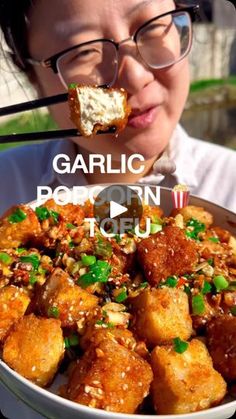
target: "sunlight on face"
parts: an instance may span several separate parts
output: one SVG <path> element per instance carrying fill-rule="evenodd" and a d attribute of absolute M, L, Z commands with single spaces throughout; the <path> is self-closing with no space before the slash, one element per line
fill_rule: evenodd
<path fill-rule="evenodd" d="M 138 40 L 139 54 L 133 41 L 125 42 L 119 49 L 119 71 L 115 86 L 122 87 L 127 91 L 129 104 L 136 114 L 144 114 L 148 109 L 152 109 L 152 118 L 147 119 L 147 123 L 140 124 L 136 127 L 129 125 L 124 132 L 120 134 L 119 140 L 115 142 L 108 136 L 99 136 L 92 142 L 81 139 L 75 140 L 83 147 L 93 152 L 116 153 L 128 153 L 137 152 L 142 154 L 148 159 L 160 154 L 167 145 L 173 131 L 181 115 L 188 92 L 189 82 L 189 72 L 187 59 L 183 59 L 179 63 L 163 69 L 155 69 L 148 67 L 146 63 L 152 64 L 176 60 L 180 54 L 180 31 L 182 37 L 188 39 L 187 32 L 188 28 L 182 24 L 183 16 L 176 17 L 174 22 L 169 15 L 158 20 L 156 25 L 152 25 L 145 31 L 141 31 Z M 32 8 L 29 15 L 29 47 L 31 56 L 36 59 L 45 59 L 59 52 L 85 42 L 105 38 L 119 42 L 130 37 L 140 27 L 144 25 L 146 21 L 175 9 L 174 1 L 170 0 L 97 0 L 60 0 L 60 8 L 56 0 L 51 0 L 49 4 L 44 0 L 38 0 Z M 83 77 L 82 81 L 90 84 L 92 74 L 96 83 L 100 84 L 100 75 L 104 74 L 111 79 L 114 75 L 114 63 L 111 52 L 104 49 L 104 45 L 95 44 L 90 48 L 77 49 L 69 55 L 60 58 L 60 66 L 61 72 L 66 78 L 66 82 L 81 80 L 77 79 L 79 72 Z M 60 93 L 65 89 L 60 78 L 50 69 L 36 68 L 35 72 L 38 80 L 38 89 L 41 95 L 46 96 Z M 71 126 L 67 104 L 52 107 L 51 112 L 61 128 L 67 128 Z M 76 69 L 74 65 L 75 56 L 79 64 Z"/>

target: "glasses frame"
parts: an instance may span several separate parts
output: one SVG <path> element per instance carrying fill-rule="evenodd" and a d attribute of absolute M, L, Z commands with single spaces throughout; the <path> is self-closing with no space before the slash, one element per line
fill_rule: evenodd
<path fill-rule="evenodd" d="M 75 45 L 49 57 L 49 58 L 42 60 L 36 60 L 29 57 L 26 60 L 29 64 L 34 65 L 38 65 L 45 68 L 51 68 L 55 74 L 60 74 L 57 64 L 58 59 L 68 52 L 72 51 L 77 48 L 85 46 L 95 42 L 101 42 L 105 41 L 110 43 L 115 46 L 117 52 L 119 51 L 119 47 L 125 42 L 131 40 L 135 42 L 137 50 L 139 50 L 137 43 L 137 39 L 140 31 L 142 30 L 151 23 L 157 19 L 164 17 L 168 15 L 172 15 L 176 14 L 180 12 L 187 12 L 189 15 L 192 22 L 196 21 L 199 16 L 198 12 L 199 10 L 199 4 L 193 4 L 183 7 L 178 7 L 175 9 L 160 15 L 158 15 L 147 21 L 136 30 L 130 37 L 119 42 L 114 41 L 113 39 L 103 38 L 95 39 L 79 44 Z M 188 54 L 189 50 L 186 52 L 176 63 L 184 58 Z M 159 68 L 165 68 L 171 66 L 173 64 L 169 64 L 165 66 L 160 66 Z M 150 68 L 154 68 L 148 64 L 147 64 Z M 154 67 L 157 69 L 158 67 Z"/>

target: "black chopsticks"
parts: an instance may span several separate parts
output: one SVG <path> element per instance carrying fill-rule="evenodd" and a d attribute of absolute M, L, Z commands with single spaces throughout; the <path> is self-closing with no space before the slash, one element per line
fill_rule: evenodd
<path fill-rule="evenodd" d="M 79 136 L 83 135 L 76 129 L 66 129 L 62 130 L 56 130 L 36 132 L 24 133 L 17 133 L 2 135 L 0 135 L 0 143 L 7 143 L 28 141 L 58 139 L 64 138 L 66 137 Z M 0 109 L 0 117 L 10 115 L 21 112 L 27 111 L 60 103 L 68 101 L 68 92 L 48 97 L 25 102 L 1 108 Z M 105 131 L 97 131 L 96 135 L 102 134 L 115 133 L 117 128 L 112 126 Z M 107 88 L 107 86 L 98 86 L 103 88 Z"/>
<path fill-rule="evenodd" d="M 36 109 L 41 107 L 45 107 L 50 105 L 54 105 L 68 100 L 68 93 L 62 93 L 64 94 L 59 94 L 57 95 L 39 99 L 34 100 L 21 103 L 1 108 L 0 109 L 0 116 L 4 116 L 25 111 Z"/>
<path fill-rule="evenodd" d="M 59 139 L 66 138 L 64 137 L 82 136 L 82 135 L 78 130 L 74 129 L 66 129 L 64 130 L 53 130 L 49 131 L 35 132 L 15 134 L 0 135 L 0 144 L 3 143 L 11 143 L 16 142 L 33 141 L 42 140 Z M 114 134 L 116 131 L 116 127 L 112 126 L 105 131 L 97 131 L 96 135 L 107 134 Z"/>
<path fill-rule="evenodd" d="M 0 143 L 8 143 L 19 142 L 41 140 L 58 139 L 67 137 L 72 136 L 81 136 L 81 134 L 75 129 L 67 129 L 65 130 L 58 130 L 44 131 L 38 132 L 22 133 L 18 134 L 16 133 L 4 135 L 0 135 Z"/>
<path fill-rule="evenodd" d="M 1 108 L 0 109 L 0 117 L 16 113 L 22 112 L 52 105 L 68 101 L 68 93 L 63 93 L 61 94 L 60 94 L 43 98 L 25 102 L 5 107 Z M 106 85 L 100 85 L 99 88 L 107 89 L 110 86 Z"/>

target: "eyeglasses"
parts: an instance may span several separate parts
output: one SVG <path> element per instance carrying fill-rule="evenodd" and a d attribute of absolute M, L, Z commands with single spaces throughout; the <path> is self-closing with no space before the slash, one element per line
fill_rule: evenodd
<path fill-rule="evenodd" d="M 138 28 L 134 34 L 128 38 L 118 43 L 110 39 L 98 39 L 79 44 L 58 53 L 43 61 L 39 61 L 29 58 L 26 61 L 33 65 L 39 65 L 47 68 L 51 68 L 60 78 L 64 86 L 75 83 L 112 86 L 115 82 L 117 78 L 119 66 L 119 51 L 121 46 L 126 43 L 131 42 L 135 44 L 127 48 L 128 54 L 140 59 L 148 67 L 152 69 L 163 69 L 174 65 L 187 56 L 191 48 L 192 42 L 192 21 L 195 20 L 199 6 L 195 5 L 177 9 L 151 19 Z"/>

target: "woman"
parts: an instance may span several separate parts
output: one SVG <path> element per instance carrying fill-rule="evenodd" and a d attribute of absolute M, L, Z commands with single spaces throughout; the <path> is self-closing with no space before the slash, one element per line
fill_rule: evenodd
<path fill-rule="evenodd" d="M 60 176 L 52 170 L 52 159 L 59 153 L 69 154 L 72 162 L 78 153 L 82 153 L 84 158 L 88 163 L 89 153 L 113 154 L 113 165 L 119 167 L 120 154 L 141 153 L 145 159 L 145 169 L 142 175 L 142 182 L 157 183 L 170 187 L 177 183 L 185 183 L 189 185 L 191 192 L 233 210 L 236 206 L 234 170 L 236 159 L 234 152 L 223 148 L 192 139 L 177 125 L 184 107 L 189 87 L 189 66 L 187 57 L 191 44 L 191 22 L 190 15 L 194 15 L 193 9 L 178 14 L 169 14 L 146 25 L 149 20 L 174 10 L 176 6 L 172 0 L 133 1 L 91 0 L 85 1 L 79 0 L 60 1 L 60 8 L 57 0 L 53 0 L 49 3 L 42 0 L 18 2 L 13 0 L 1 0 L 1 25 L 15 62 L 27 75 L 41 97 L 48 96 L 63 92 L 68 84 L 74 81 L 100 84 L 112 83 L 116 86 L 125 88 L 132 111 L 128 126 L 117 139 L 108 135 L 99 136 L 92 140 L 74 138 L 70 141 L 52 141 L 4 152 L 0 156 L 0 175 L 2 180 L 0 190 L 2 196 L 0 213 L 11 205 L 35 199 L 37 185 L 47 185 L 53 188 L 61 183 L 69 187 L 90 183 L 119 182 L 140 182 L 140 175 L 134 175 L 127 171 L 126 175 L 113 175 L 96 173 L 85 175 L 81 172 Z M 51 112 L 55 120 L 61 128 L 68 128 L 71 124 L 68 115 L 67 104 L 52 107 Z M 85 47 L 80 45 L 86 42 L 106 38 L 121 42 L 118 51 L 111 42 L 95 42 Z M 57 67 L 53 70 L 42 65 L 42 61 L 53 56 L 50 65 Z M 166 173 L 166 177 L 158 175 L 159 171 Z M 135 42 L 129 37 L 135 33 Z M 160 158 L 159 164 L 153 164 Z"/>
<path fill-rule="evenodd" d="M 126 89 L 132 112 L 128 126 L 117 139 L 108 135 L 99 136 L 92 140 L 74 138 L 70 141 L 52 141 L 2 152 L 0 156 L 0 186 L 1 204 L 0 213 L 13 204 L 33 200 L 36 196 L 36 186 L 47 185 L 53 188 L 60 184 L 68 186 L 81 185 L 89 183 L 122 182 L 132 183 L 140 180 L 140 176 L 128 172 L 124 175 L 94 174 L 85 175 L 81 172 L 69 175 L 60 176 L 52 170 L 52 160 L 59 153 L 68 154 L 72 161 L 78 153 L 82 153 L 84 158 L 88 163 L 89 153 L 113 154 L 113 165 L 119 167 L 120 154 L 141 153 L 145 159 L 145 168 L 141 181 L 145 183 L 157 183 L 171 187 L 178 183 L 187 183 L 192 192 L 234 210 L 236 193 L 235 171 L 236 159 L 233 151 L 192 139 L 177 125 L 184 107 L 189 88 L 189 66 L 187 57 L 191 44 L 191 22 L 190 15 L 194 14 L 193 8 L 178 14 L 174 11 L 176 6 L 172 0 L 87 0 L 40 0 L 34 1 L 0 0 L 0 23 L 15 62 L 27 75 L 41 97 L 53 95 L 63 92 L 69 82 L 110 83 Z M 38 416 L 18 402 L 13 403 L 12 397 L 1 388 L 1 400 L 3 412 L 12 419 L 18 417 L 33 418 Z M 68 115 L 67 104 L 62 104 L 49 109 L 60 128 L 68 128 L 71 124 Z M 38 63 L 61 52 L 56 59 L 56 72 Z M 94 42 L 87 51 L 81 46 L 84 42 L 107 38 L 120 43 L 118 51 L 114 44 L 104 41 Z M 115 64 L 119 54 L 119 67 Z M 167 176 L 157 175 L 161 171 Z M 82 72 L 82 66 L 89 70 Z M 129 38 L 136 33 L 134 40 Z"/>

